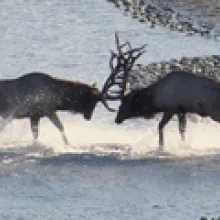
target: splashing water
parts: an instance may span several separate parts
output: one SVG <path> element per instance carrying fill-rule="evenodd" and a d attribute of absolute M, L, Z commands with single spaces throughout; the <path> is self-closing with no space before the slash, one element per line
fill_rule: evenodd
<path fill-rule="evenodd" d="M 70 145 L 65 145 L 61 138 L 60 132 L 46 119 L 42 119 L 40 126 L 39 145 L 44 147 L 46 152 L 50 148 L 55 154 L 64 153 L 80 153 L 91 152 L 100 155 L 106 155 L 115 154 L 123 158 L 132 159 L 163 156 L 172 157 L 185 157 L 211 155 L 218 154 L 220 151 L 219 124 L 207 118 L 197 122 L 188 121 L 188 125 L 186 131 L 186 140 L 182 142 L 178 131 L 177 122 L 174 118 L 165 128 L 164 131 L 165 141 L 164 152 L 158 152 L 158 136 L 157 127 L 159 122 L 160 116 L 155 119 L 149 120 L 139 119 L 127 121 L 121 125 L 117 125 L 113 123 L 106 123 L 98 120 L 86 121 L 80 116 L 74 116 L 61 114 L 61 116 Z M 33 139 L 28 120 L 15 120 L 8 124 L 0 134 L 0 144 L 4 149 L 22 147 L 28 151 L 28 146 L 33 146 Z M 139 128 L 137 130 L 137 124 L 140 124 Z"/>

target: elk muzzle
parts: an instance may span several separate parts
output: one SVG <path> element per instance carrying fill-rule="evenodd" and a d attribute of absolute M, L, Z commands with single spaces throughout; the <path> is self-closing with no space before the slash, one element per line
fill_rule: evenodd
<path fill-rule="evenodd" d="M 119 117 L 119 116 L 118 114 L 115 120 L 116 125 L 117 124 L 121 124 L 124 120 L 123 119 Z"/>
<path fill-rule="evenodd" d="M 120 107 L 119 110 L 115 119 L 115 123 L 118 124 L 120 124 L 127 118 L 129 117 L 125 117 L 126 112 L 122 111 L 121 111 Z"/>

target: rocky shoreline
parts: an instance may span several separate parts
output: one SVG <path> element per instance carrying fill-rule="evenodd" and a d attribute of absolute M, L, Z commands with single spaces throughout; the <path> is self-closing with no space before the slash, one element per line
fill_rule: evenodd
<path fill-rule="evenodd" d="M 184 33 L 188 35 L 193 35 L 197 34 L 203 37 L 212 37 L 215 39 L 219 37 L 214 32 L 215 25 L 211 22 L 203 23 L 202 24 L 198 22 L 193 19 L 182 14 L 169 7 L 165 6 L 160 7 L 151 3 L 150 4 L 143 0 L 106 0 L 109 2 L 114 3 L 116 7 L 124 11 L 125 15 L 131 15 L 135 19 L 142 23 L 147 23 L 153 28 L 157 26 L 161 26 L 167 28 L 174 31 L 178 31 Z"/>
<path fill-rule="evenodd" d="M 129 14 L 140 22 L 145 23 L 149 23 L 152 28 L 156 26 L 156 25 L 165 27 L 170 29 L 176 31 L 182 32 L 188 35 L 198 34 L 204 37 L 204 36 L 209 37 L 214 36 L 213 33 L 214 24 L 209 23 L 205 24 L 200 24 L 195 21 L 191 18 L 187 17 L 171 8 L 163 6 L 159 7 L 151 3 L 147 3 L 147 0 L 106 0 L 109 2 L 114 3 L 116 7 L 124 11 L 125 14 Z M 220 55 L 209 55 L 211 56 L 193 57 L 183 57 L 180 59 L 173 59 L 166 61 L 157 62 L 153 62 L 147 65 L 148 66 L 137 64 L 139 65 L 134 66 L 129 75 L 129 83 L 132 90 L 143 88 L 157 81 L 174 70 L 182 70 L 186 71 L 211 78 L 215 80 L 220 81 Z"/>
<path fill-rule="evenodd" d="M 133 70 L 130 72 L 129 79 L 130 88 L 133 90 L 143 88 L 157 81 L 174 70 L 182 70 L 191 72 L 195 74 L 204 76 L 209 77 L 220 82 L 220 55 L 213 55 L 209 56 L 199 57 L 188 58 L 183 56 L 180 60 L 172 59 L 168 61 L 154 62 L 146 66 L 138 64 L 139 65 L 134 66 Z"/>

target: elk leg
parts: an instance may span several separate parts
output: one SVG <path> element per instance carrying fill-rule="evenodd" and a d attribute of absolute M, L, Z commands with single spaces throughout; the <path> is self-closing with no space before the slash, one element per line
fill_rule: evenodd
<path fill-rule="evenodd" d="M 67 138 L 64 131 L 64 128 L 56 113 L 51 114 L 53 115 L 48 116 L 48 117 L 52 123 L 56 126 L 61 133 L 62 137 L 63 140 L 65 144 L 69 145 Z"/>
<path fill-rule="evenodd" d="M 163 129 L 167 123 L 168 123 L 173 116 L 175 114 L 172 112 L 165 112 L 163 115 L 163 116 L 160 122 L 158 127 L 159 133 L 159 149 L 163 149 L 164 144 L 164 140 Z"/>
<path fill-rule="evenodd" d="M 177 114 L 179 122 L 179 133 L 180 131 L 182 141 L 186 140 L 185 139 L 185 135 L 186 125 L 186 114 L 184 113 L 181 113 Z"/>
<path fill-rule="evenodd" d="M 38 127 L 40 119 L 41 118 L 36 117 L 32 117 L 30 120 L 32 133 L 33 133 L 34 141 L 36 144 L 36 140 L 38 139 Z"/>

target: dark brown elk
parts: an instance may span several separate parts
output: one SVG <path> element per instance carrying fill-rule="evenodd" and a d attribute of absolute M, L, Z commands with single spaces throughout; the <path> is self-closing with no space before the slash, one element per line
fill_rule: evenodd
<path fill-rule="evenodd" d="M 215 106 L 213 109 L 213 104 L 217 105 L 216 99 L 220 99 L 220 91 L 218 83 L 208 78 L 196 76 L 192 73 L 177 71 L 169 74 L 164 78 L 146 88 L 138 90 L 130 91 L 128 94 L 127 85 L 129 82 L 129 74 L 136 59 L 143 54 L 145 45 L 143 47 L 132 49 L 131 44 L 127 42 L 120 45 L 118 36 L 116 33 L 116 43 L 118 51 L 118 54 L 112 52 L 112 60 L 116 58 L 116 67 L 109 78 L 109 85 L 107 89 L 116 85 L 120 88 L 116 93 L 115 100 L 120 100 L 121 102 L 115 121 L 118 125 L 128 118 L 142 117 L 148 119 L 153 117 L 158 113 L 164 113 L 158 127 L 159 133 L 159 145 L 161 149 L 164 144 L 163 130 L 165 125 L 169 122 L 174 115 L 177 115 L 179 131 L 183 140 L 185 139 L 186 121 L 186 113 L 195 113 L 201 116 L 209 116 L 213 119 L 220 122 L 220 117 Z M 220 116 L 220 107 L 219 109 L 219 114 Z"/>
<path fill-rule="evenodd" d="M 220 83 L 217 82 L 209 78 L 202 76 L 198 76 L 191 73 L 180 71 L 176 71 L 170 73 L 159 81 L 143 89 L 131 92 L 123 98 L 117 116 L 115 120 L 118 125 L 128 118 L 142 117 L 148 119 L 154 117 L 155 114 L 159 113 L 163 113 L 163 116 L 158 128 L 159 132 L 159 145 L 162 149 L 164 143 L 163 132 L 164 127 L 171 119 L 177 113 L 180 123 L 179 130 L 183 137 L 186 125 L 186 113 L 195 113 L 203 117 L 208 116 L 215 121 L 220 122 Z"/>
<path fill-rule="evenodd" d="M 22 76 L 15 79 L 7 80 L 0 80 L 0 116 L 4 119 L 8 119 L 2 124 L 1 129 L 6 125 L 6 123 L 13 119 L 30 118 L 31 128 L 35 142 L 38 137 L 38 130 L 40 119 L 43 117 L 48 117 L 53 124 L 58 128 L 62 135 L 63 140 L 66 144 L 68 143 L 67 138 L 64 132 L 64 128 L 56 112 L 59 111 L 65 111 L 82 114 L 86 120 L 90 120 L 94 110 L 98 102 L 102 102 L 109 111 L 115 111 L 107 105 L 107 100 L 118 100 L 118 95 L 123 95 L 116 92 L 116 97 L 114 91 L 111 91 L 111 87 L 117 84 L 121 88 L 125 88 L 126 85 L 120 85 L 124 82 L 120 74 L 124 67 L 128 68 L 129 71 L 135 60 L 140 56 L 142 52 L 138 53 L 136 58 L 128 60 L 129 62 L 124 63 L 124 56 L 132 57 L 130 55 L 139 51 L 139 49 L 130 50 L 127 54 L 122 53 L 122 48 L 127 45 L 127 46 L 131 46 L 127 43 L 126 45 L 119 45 L 119 40 L 117 34 L 115 36 L 116 45 L 119 52 L 119 56 L 115 53 L 111 51 L 111 57 L 109 62 L 111 73 L 107 79 L 101 91 L 94 87 L 84 83 L 56 78 L 45 73 L 39 72 L 34 72 L 25 74 Z M 115 63 L 115 58 L 116 60 L 116 66 Z"/>
<path fill-rule="evenodd" d="M 68 111 L 74 113 L 74 112 L 82 114 L 86 120 L 90 120 L 95 107 L 98 102 L 102 102 L 108 110 L 113 111 L 113 109 L 109 108 L 106 102 L 107 96 L 96 88 L 92 86 L 83 83 L 56 78 L 44 73 L 38 72 L 32 72 L 15 79 L 7 80 L 0 80 L 0 116 L 4 119 L 15 119 L 28 118 L 30 119 L 31 127 L 35 142 L 38 137 L 38 128 L 39 122 L 42 117 L 48 117 L 53 124 L 58 128 L 62 135 L 63 140 L 66 144 L 68 143 L 67 138 L 64 132 L 64 128 L 55 111 Z"/>

